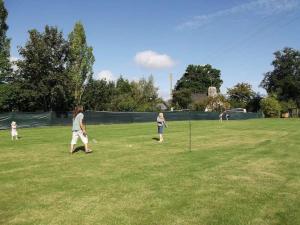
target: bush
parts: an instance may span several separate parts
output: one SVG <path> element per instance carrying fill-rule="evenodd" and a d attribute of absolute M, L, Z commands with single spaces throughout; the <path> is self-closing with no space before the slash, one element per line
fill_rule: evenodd
<path fill-rule="evenodd" d="M 262 112 L 264 113 L 265 117 L 276 118 L 280 117 L 281 107 L 280 103 L 273 97 L 268 97 L 266 98 L 261 100 L 260 104 Z"/>
<path fill-rule="evenodd" d="M 260 111 L 260 102 L 262 99 L 262 98 L 258 92 L 248 103 L 246 107 L 248 113 L 249 112 L 256 112 Z"/>
<path fill-rule="evenodd" d="M 208 107 L 209 111 L 216 112 L 223 112 L 223 111 L 228 109 L 232 106 L 231 105 L 226 99 L 224 96 L 219 94 L 217 97 L 208 97 L 207 102 L 207 109 Z"/>
<path fill-rule="evenodd" d="M 296 102 L 292 100 L 287 100 L 289 101 L 282 101 L 280 102 L 282 113 L 286 113 L 290 111 L 292 109 L 298 108 L 297 107 L 297 106 Z"/>
<path fill-rule="evenodd" d="M 192 106 L 192 110 L 199 111 L 200 111 L 204 112 L 207 105 L 207 102 L 205 101 L 203 102 L 193 103 Z"/>

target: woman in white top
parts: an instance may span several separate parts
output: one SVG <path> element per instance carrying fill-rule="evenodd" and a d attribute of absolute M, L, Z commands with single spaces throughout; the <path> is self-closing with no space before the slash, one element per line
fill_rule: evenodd
<path fill-rule="evenodd" d="M 83 121 L 84 116 L 83 113 L 83 107 L 81 106 L 77 106 L 74 111 L 73 114 L 72 136 L 72 137 L 70 153 L 73 153 L 74 151 L 74 146 L 77 142 L 79 136 L 80 138 L 83 143 L 85 147 L 85 152 L 88 153 L 92 152 L 93 151 L 88 148 L 88 139 L 85 127 L 84 128 Z"/>
<path fill-rule="evenodd" d="M 159 138 L 159 142 L 163 142 L 163 131 L 164 127 L 168 127 L 167 126 L 163 113 L 159 113 L 158 117 L 157 118 L 157 123 Z"/>

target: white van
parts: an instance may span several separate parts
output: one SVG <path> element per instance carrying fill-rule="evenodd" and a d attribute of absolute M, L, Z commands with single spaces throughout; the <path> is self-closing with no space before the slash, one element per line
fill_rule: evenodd
<path fill-rule="evenodd" d="M 247 110 L 243 108 L 232 108 L 234 109 L 226 110 L 226 112 L 230 113 L 234 113 L 238 112 L 243 113 L 247 113 Z"/>

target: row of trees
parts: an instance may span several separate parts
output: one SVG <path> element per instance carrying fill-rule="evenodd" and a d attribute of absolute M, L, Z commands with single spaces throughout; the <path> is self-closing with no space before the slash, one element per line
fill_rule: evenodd
<path fill-rule="evenodd" d="M 192 103 L 192 94 L 203 93 L 207 93 L 208 87 L 215 86 L 219 92 L 221 86 L 223 82 L 221 79 L 221 71 L 212 67 L 211 65 L 203 65 L 205 66 L 197 65 L 189 65 L 183 75 L 177 82 L 174 89 L 173 94 L 172 104 L 176 106 L 176 108 L 181 108 L 185 109 L 189 108 Z"/>
<path fill-rule="evenodd" d="M 231 107 L 234 108 L 245 108 L 249 111 L 256 112 L 260 109 L 260 104 L 259 104 L 261 97 L 259 93 L 255 93 L 252 89 L 251 85 L 247 83 L 238 83 L 233 87 L 227 89 L 226 96 L 219 94 L 217 96 L 200 99 L 199 101 L 193 100 L 192 96 L 199 93 L 205 95 L 207 94 L 208 88 L 212 86 L 215 87 L 218 93 L 220 92 L 220 88 L 223 82 L 221 78 L 221 71 L 212 67 L 212 66 L 208 64 L 206 65 L 189 65 L 180 80 L 178 80 L 174 89 L 172 103 L 178 108 L 191 108 L 195 110 L 204 110 L 207 106 L 212 105 L 211 109 L 214 111 L 221 111 Z M 213 107 L 214 104 L 218 107 Z"/>
<path fill-rule="evenodd" d="M 264 75 L 264 78 L 261 83 L 261 86 L 266 89 L 268 94 L 267 98 L 263 99 L 261 103 L 264 112 L 266 116 L 271 117 L 279 117 L 281 112 L 288 112 L 293 109 L 300 108 L 300 51 L 295 49 L 289 48 L 285 48 L 281 51 L 278 51 L 274 53 L 275 58 L 272 63 L 274 69 Z"/>
<path fill-rule="evenodd" d="M 121 76 L 116 82 L 111 82 L 104 80 L 95 80 L 93 77 L 93 64 L 95 60 L 92 47 L 88 46 L 83 25 L 79 21 L 75 24 L 74 28 L 66 40 L 61 32 L 57 27 L 45 26 L 44 32 L 40 32 L 34 29 L 28 31 L 29 38 L 25 45 L 18 49 L 21 58 L 15 62 L 10 62 L 10 40 L 6 35 L 8 28 L 6 21 L 8 14 L 4 6 L 3 0 L 0 0 L 0 80 L 0 111 L 10 111 L 14 110 L 23 111 L 35 111 L 40 110 L 47 111 L 51 110 L 56 111 L 65 111 L 70 110 L 76 105 L 83 104 L 86 109 L 95 110 L 142 111 L 155 110 L 156 104 L 162 100 L 158 98 L 157 89 L 154 85 L 154 81 L 152 75 L 147 79 L 142 79 L 130 82 Z M 14 64 L 16 69 L 12 71 L 12 64 Z"/>
<path fill-rule="evenodd" d="M 45 26 L 44 31 L 40 32 L 34 29 L 28 31 L 29 37 L 25 45 L 18 49 L 21 58 L 15 62 L 10 62 L 10 40 L 7 36 L 8 26 L 6 22 L 8 14 L 4 6 L 3 0 L 0 0 L 0 111 L 7 111 L 17 110 L 22 111 L 32 111 L 43 110 L 64 111 L 71 110 L 75 105 L 82 104 L 89 110 L 138 111 L 151 111 L 156 110 L 156 104 L 163 102 L 158 96 L 157 89 L 154 85 L 153 77 L 131 82 L 121 76 L 116 81 L 98 80 L 93 79 L 93 65 L 95 60 L 92 47 L 88 46 L 84 28 L 80 22 L 76 23 L 73 30 L 65 39 L 62 32 L 57 27 Z M 261 87 L 265 88 L 269 95 L 264 99 L 260 94 L 253 91 L 251 85 L 247 83 L 239 83 L 228 89 L 226 95 L 219 94 L 213 97 L 207 97 L 207 89 L 212 86 L 219 92 L 222 84 L 221 71 L 209 65 L 189 65 L 184 73 L 175 86 L 172 101 L 168 104 L 176 109 L 191 108 L 195 110 L 203 110 L 208 107 L 213 110 L 220 111 L 229 108 L 245 108 L 249 111 L 257 112 L 261 110 L 268 116 L 277 116 L 282 112 L 286 112 L 291 109 L 300 107 L 300 52 L 289 47 L 274 53 L 275 57 L 272 63 L 275 69 L 266 73 L 261 83 Z M 201 95 L 205 97 L 201 101 Z M 13 71 L 12 63 L 15 67 Z"/>
<path fill-rule="evenodd" d="M 237 107 L 246 108 L 248 111 L 253 112 L 262 111 L 266 117 L 279 117 L 287 113 L 299 113 L 300 103 L 300 51 L 292 48 L 284 48 L 283 50 L 274 52 L 274 59 L 272 62 L 273 70 L 265 73 L 260 85 L 262 87 L 267 91 L 267 96 L 261 96 L 260 94 L 253 91 L 251 85 L 246 83 L 239 83 L 232 88 L 227 89 L 227 97 L 224 101 L 228 103 L 225 108 L 229 106 L 233 108 L 239 108 Z"/>
<path fill-rule="evenodd" d="M 8 24 L 7 26 L 6 21 L 8 14 L 6 9 L 5 9 L 3 0 L 0 0 L 0 81 L 1 83 L 4 79 L 6 77 L 10 75 L 12 70 L 11 67 L 10 60 L 9 62 L 10 56 L 10 40 L 7 36 Z"/>
<path fill-rule="evenodd" d="M 86 82 L 86 81 L 92 77 L 92 68 L 94 61 L 94 57 L 92 53 L 92 48 L 87 45 L 84 29 L 82 24 L 79 22 L 75 24 L 74 30 L 69 35 L 67 40 L 64 39 L 63 34 L 57 27 L 46 26 L 44 31 L 40 32 L 34 29 L 29 31 L 29 39 L 25 46 L 19 48 L 19 53 L 22 58 L 14 63 L 18 69 L 3 76 L 1 88 L 6 93 L 2 98 L 1 110 L 14 110 L 29 111 L 42 110 L 46 111 L 51 110 L 65 110 L 70 108 L 74 104 L 80 103 Z"/>
<path fill-rule="evenodd" d="M 157 111 L 157 104 L 162 102 L 162 99 L 158 98 L 157 89 L 154 85 L 154 80 L 152 75 L 147 79 L 143 78 L 137 81 L 129 81 L 121 76 L 117 80 L 116 82 L 103 80 L 89 80 L 86 86 L 86 90 L 83 98 L 83 102 L 86 108 L 92 110 L 96 110 L 101 111 L 105 110 L 110 111 Z"/>
<path fill-rule="evenodd" d="M 202 66 L 198 65 L 189 65 L 182 77 L 176 84 L 173 94 L 173 104 L 180 108 L 191 108 L 197 110 L 204 110 L 207 106 L 211 106 L 212 110 L 219 111 L 229 108 L 245 108 L 251 112 L 263 111 L 267 117 L 278 117 L 283 113 L 290 112 L 294 109 L 300 108 L 300 51 L 292 48 L 284 48 L 283 50 L 274 52 L 275 58 L 272 63 L 274 69 L 264 74 L 264 77 L 260 85 L 262 87 L 267 91 L 267 96 L 263 96 L 253 90 L 250 84 L 246 83 L 239 83 L 232 87 L 227 89 L 226 95 L 219 94 L 217 97 L 209 97 L 201 102 L 193 102 L 192 95 L 199 93 L 207 93 L 208 87 L 213 85 L 219 91 L 222 81 L 220 77 L 220 70 L 215 69 L 210 65 L 206 65 Z"/>

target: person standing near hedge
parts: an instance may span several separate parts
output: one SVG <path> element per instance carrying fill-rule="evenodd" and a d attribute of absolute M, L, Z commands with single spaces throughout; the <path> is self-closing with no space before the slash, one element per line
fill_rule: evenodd
<path fill-rule="evenodd" d="M 83 111 L 83 107 L 81 106 L 77 106 L 74 111 L 73 114 L 72 134 L 72 139 L 71 144 L 70 153 L 73 153 L 74 151 L 74 145 L 76 145 L 79 136 L 85 147 L 85 152 L 88 153 L 92 152 L 93 151 L 88 148 L 88 139 L 87 134 L 85 128 L 83 124 L 83 120 L 84 116 Z"/>
<path fill-rule="evenodd" d="M 158 117 L 157 118 L 157 123 L 159 138 L 159 142 L 163 142 L 163 133 L 164 127 L 168 127 L 167 126 L 163 113 L 159 113 Z"/>

